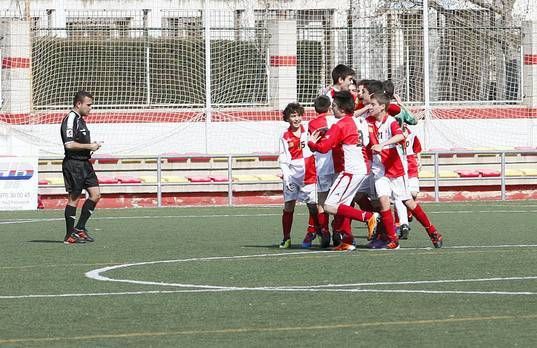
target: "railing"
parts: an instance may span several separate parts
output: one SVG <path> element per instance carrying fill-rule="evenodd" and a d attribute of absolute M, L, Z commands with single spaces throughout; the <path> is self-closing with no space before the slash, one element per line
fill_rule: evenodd
<path fill-rule="evenodd" d="M 254 157 L 258 159 L 266 154 L 208 155 L 197 154 L 193 157 L 187 154 L 183 155 L 175 154 L 168 155 L 164 154 L 156 156 L 123 156 L 117 159 L 125 160 L 150 160 L 157 165 L 154 169 L 143 168 L 126 169 L 114 167 L 106 168 L 105 172 L 143 172 L 156 174 L 156 182 L 110 184 L 99 184 L 104 187 L 127 187 L 131 186 L 140 187 L 156 187 L 157 206 L 162 208 L 162 199 L 165 187 L 182 186 L 226 186 L 228 206 L 234 206 L 234 190 L 236 186 L 245 185 L 252 185 L 256 186 L 265 184 L 272 185 L 281 184 L 281 180 L 245 181 L 234 181 L 234 174 L 237 172 L 253 170 L 258 171 L 269 171 L 273 174 L 279 173 L 279 168 L 275 160 L 276 155 L 270 155 L 273 159 L 265 162 L 264 166 L 258 162 L 251 166 L 238 168 L 233 163 L 241 158 Z M 458 182 L 469 183 L 476 182 L 483 186 L 500 185 L 501 200 L 506 200 L 507 185 L 509 180 L 535 180 L 537 186 L 537 175 L 508 175 L 507 170 L 508 165 L 530 165 L 537 171 L 537 150 L 509 150 L 471 151 L 462 150 L 460 151 L 434 151 L 423 153 L 422 157 L 431 159 L 423 167 L 433 167 L 434 176 L 429 178 L 420 178 L 421 183 L 433 182 L 435 201 L 440 201 L 440 189 L 445 182 Z M 212 171 L 227 173 L 227 181 L 195 182 L 167 182 L 163 180 L 165 172 L 196 172 L 201 171 L 208 172 Z M 499 175 L 491 177 L 484 176 L 474 177 L 442 177 L 440 173 L 441 168 L 448 167 L 457 167 L 462 168 L 478 165 L 496 169 L 499 165 Z M 178 157 L 188 159 L 205 159 L 208 166 L 195 167 L 186 165 L 181 168 L 165 168 L 164 163 L 171 163 L 166 160 Z M 485 155 L 492 156 L 489 161 L 482 162 L 457 160 L 456 156 L 463 157 Z M 516 156 L 525 160 L 519 161 L 511 160 L 509 156 Z M 40 188 L 53 187 L 58 187 L 62 185 L 40 185 Z M 52 160 L 57 161 L 61 159 L 57 158 L 43 158 L 39 160 Z M 213 160 L 218 158 L 218 165 L 213 166 Z M 443 162 L 446 156 L 452 157 L 447 162 Z M 101 172 L 101 168 L 97 168 L 96 172 Z M 99 156 L 95 159 L 99 161 Z"/>
<path fill-rule="evenodd" d="M 500 181 L 500 188 L 501 200 L 506 200 L 507 173 L 507 164 L 530 164 L 537 165 L 537 162 L 508 162 L 505 156 L 512 155 L 537 156 L 537 150 L 504 150 L 500 151 L 496 150 L 485 151 L 465 150 L 456 151 L 435 151 L 422 153 L 422 156 L 431 155 L 433 160 L 434 178 L 420 178 L 420 182 L 425 182 L 430 181 L 434 182 L 434 193 L 435 201 L 439 203 L 440 197 L 440 181 L 446 181 L 448 182 L 466 180 L 464 181 Z M 484 176 L 474 177 L 440 178 L 440 162 L 439 158 L 443 155 L 447 156 L 484 155 L 490 155 L 499 156 L 500 171 L 499 176 L 489 177 L 482 177 Z M 526 180 L 537 180 L 537 176 L 533 175 L 525 175 L 523 176 L 509 176 L 509 179 Z M 459 163 L 455 162 L 446 165 L 455 166 L 475 165 L 475 163 Z M 491 162 L 483 164 L 488 165 L 497 165 L 498 163 Z"/>

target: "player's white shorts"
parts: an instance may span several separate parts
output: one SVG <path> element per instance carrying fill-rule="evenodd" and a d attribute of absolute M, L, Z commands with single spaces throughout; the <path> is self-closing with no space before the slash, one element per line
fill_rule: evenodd
<path fill-rule="evenodd" d="M 408 200 L 412 198 L 410 192 L 408 188 L 408 178 L 405 176 L 403 176 L 391 179 L 387 177 L 383 176 L 375 178 L 375 186 L 376 192 L 378 197 L 387 196 L 394 200 L 399 200 L 404 201 Z"/>
<path fill-rule="evenodd" d="M 336 178 L 336 174 L 328 174 L 326 175 L 321 175 L 317 177 L 317 191 L 320 192 L 328 192 L 330 189 Z"/>
<path fill-rule="evenodd" d="M 315 183 L 311 184 L 301 185 L 294 183 L 291 184 L 292 188 L 290 191 L 285 184 L 283 186 L 283 190 L 284 202 L 292 201 L 294 200 L 308 204 L 310 203 L 315 204 L 317 203 L 317 188 Z"/>
<path fill-rule="evenodd" d="M 419 181 L 418 177 L 413 177 L 408 179 L 408 188 L 411 194 L 412 193 L 418 193 L 420 192 L 420 188 Z"/>
<path fill-rule="evenodd" d="M 340 204 L 350 205 L 352 202 L 356 193 L 357 193 L 358 188 L 365 177 L 365 175 L 355 174 L 351 174 L 342 172 L 338 176 L 334 182 L 330 190 L 325 203 L 326 205 L 337 206 Z"/>
<path fill-rule="evenodd" d="M 375 187 L 374 175 L 372 174 L 368 174 L 361 183 L 357 191 L 358 193 L 362 193 L 366 195 L 372 199 L 376 199 L 377 197 Z"/>

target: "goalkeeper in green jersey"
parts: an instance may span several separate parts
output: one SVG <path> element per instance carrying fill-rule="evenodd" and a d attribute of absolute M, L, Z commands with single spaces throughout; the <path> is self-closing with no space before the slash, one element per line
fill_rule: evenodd
<path fill-rule="evenodd" d="M 410 125 L 417 125 L 418 121 L 424 116 L 419 117 L 415 117 L 409 109 L 403 104 L 401 99 L 399 95 L 395 94 L 393 96 L 397 103 L 401 108 L 401 109 L 400 113 L 395 116 L 394 116 L 397 120 L 400 125 L 402 126 L 403 124 Z"/>

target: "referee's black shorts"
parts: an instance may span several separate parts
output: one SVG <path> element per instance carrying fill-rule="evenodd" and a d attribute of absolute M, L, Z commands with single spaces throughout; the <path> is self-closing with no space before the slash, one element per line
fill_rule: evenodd
<path fill-rule="evenodd" d="M 83 189 L 99 186 L 97 177 L 92 165 L 88 160 L 79 160 L 67 158 L 64 158 L 62 165 L 62 169 L 64 180 L 65 188 L 68 193 L 75 195 L 80 195 Z"/>

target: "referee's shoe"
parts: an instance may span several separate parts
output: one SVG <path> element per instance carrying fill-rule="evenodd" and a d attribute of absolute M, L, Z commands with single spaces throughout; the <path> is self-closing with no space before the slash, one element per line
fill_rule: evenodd
<path fill-rule="evenodd" d="M 86 229 L 79 229 L 75 227 L 74 229 L 73 227 L 73 232 L 81 239 L 85 242 L 94 242 L 94 238 L 91 237 Z"/>
<path fill-rule="evenodd" d="M 85 240 L 81 238 L 74 232 L 71 233 L 66 235 L 63 243 L 68 245 L 77 244 L 81 244 L 86 242 Z"/>

